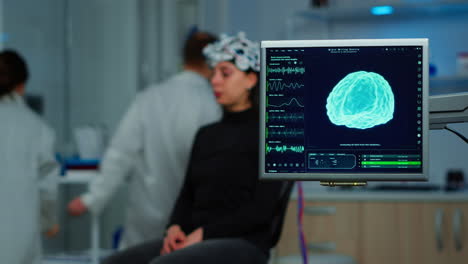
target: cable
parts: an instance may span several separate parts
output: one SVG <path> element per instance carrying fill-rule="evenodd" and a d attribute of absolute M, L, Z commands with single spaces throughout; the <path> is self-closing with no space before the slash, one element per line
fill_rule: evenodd
<path fill-rule="evenodd" d="M 304 203 L 302 184 L 299 180 L 297 183 L 298 193 L 298 213 L 297 218 L 298 234 L 301 253 L 303 264 L 308 264 L 308 256 L 306 239 L 304 234 L 303 225 Z"/>
<path fill-rule="evenodd" d="M 447 126 L 446 126 L 443 128 L 453 133 L 459 137 L 463 140 L 468 144 L 468 139 L 460 133 L 452 129 Z"/>

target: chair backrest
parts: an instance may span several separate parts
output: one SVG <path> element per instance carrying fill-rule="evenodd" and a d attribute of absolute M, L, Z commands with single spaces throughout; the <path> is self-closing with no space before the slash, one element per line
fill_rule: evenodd
<path fill-rule="evenodd" d="M 284 181 L 283 184 L 280 196 L 279 195 L 278 205 L 275 212 L 274 219 L 272 219 L 272 241 L 271 248 L 275 247 L 278 242 L 281 235 L 284 219 L 286 212 L 291 192 L 295 182 L 293 181 Z"/>

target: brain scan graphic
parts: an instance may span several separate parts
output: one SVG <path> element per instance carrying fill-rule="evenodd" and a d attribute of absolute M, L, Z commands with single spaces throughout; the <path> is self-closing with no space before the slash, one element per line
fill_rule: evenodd
<path fill-rule="evenodd" d="M 349 128 L 362 129 L 367 129 L 387 123 L 393 118 L 395 102 L 393 93 L 390 85 L 383 76 L 374 72 L 358 71 L 349 74 L 336 84 L 327 98 L 326 108 L 329 119 L 333 124 L 340 126 L 344 125 Z"/>

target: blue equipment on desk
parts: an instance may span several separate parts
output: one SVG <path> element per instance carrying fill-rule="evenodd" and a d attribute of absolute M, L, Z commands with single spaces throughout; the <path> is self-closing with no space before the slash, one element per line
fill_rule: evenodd
<path fill-rule="evenodd" d="M 61 165 L 60 175 L 65 175 L 66 171 L 71 169 L 76 170 L 97 170 L 99 169 L 100 159 L 82 159 L 77 156 L 72 157 L 68 158 L 63 158 L 60 154 L 56 154 L 56 158 L 57 160 Z"/>

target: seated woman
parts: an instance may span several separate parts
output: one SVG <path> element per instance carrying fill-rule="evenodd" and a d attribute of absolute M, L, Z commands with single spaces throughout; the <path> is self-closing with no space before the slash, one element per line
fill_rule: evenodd
<path fill-rule="evenodd" d="M 201 128 L 197 134 L 192 150 L 191 157 L 184 184 L 172 214 L 165 238 L 131 248 L 108 258 L 105 263 L 132 263 L 136 264 L 187 263 L 267 263 L 270 249 L 273 245 L 272 220 L 277 212 L 278 202 L 283 182 L 260 182 L 258 173 L 259 145 L 258 74 L 260 70 L 259 59 L 259 46 L 245 38 L 243 32 L 233 37 L 222 36 L 221 40 L 206 47 L 204 52 L 214 69 L 211 81 L 217 101 L 224 109 L 224 115 L 221 121 Z"/>

